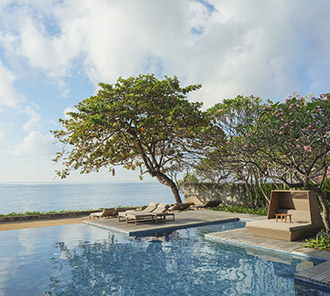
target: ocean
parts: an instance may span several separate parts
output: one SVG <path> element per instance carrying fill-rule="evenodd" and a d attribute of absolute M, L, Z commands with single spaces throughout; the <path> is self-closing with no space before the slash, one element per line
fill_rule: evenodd
<path fill-rule="evenodd" d="M 168 203 L 176 203 L 170 188 L 159 183 L 140 182 L 138 183 L 97 183 L 79 184 L 65 183 L 35 184 L 0 184 L 0 214 L 7 214 L 12 212 L 21 213 L 28 211 L 36 211 L 43 212 L 67 210 L 84 210 L 124 206 L 131 206 L 146 205 L 153 201 Z"/>

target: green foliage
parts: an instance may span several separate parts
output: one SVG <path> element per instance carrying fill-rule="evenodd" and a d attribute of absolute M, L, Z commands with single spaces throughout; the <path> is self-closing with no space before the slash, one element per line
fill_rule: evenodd
<path fill-rule="evenodd" d="M 309 100 L 305 98 L 297 96 L 288 98 L 285 103 L 276 103 L 265 106 L 257 122 L 259 128 L 251 130 L 250 136 L 250 140 L 244 148 L 248 151 L 256 151 L 261 158 L 278 166 L 273 168 L 273 175 L 278 178 L 289 183 L 299 183 L 302 188 L 304 182 L 319 174 L 323 174 L 325 167 L 330 164 L 328 156 L 327 156 L 330 149 L 330 100 L 322 95 L 320 98 L 313 98 Z"/>
<path fill-rule="evenodd" d="M 207 110 L 208 114 L 212 117 L 212 123 L 225 133 L 225 139 L 219 138 L 220 140 L 213 149 L 208 152 L 207 157 L 200 162 L 197 172 L 203 179 L 218 183 L 225 181 L 233 182 L 238 181 L 243 182 L 247 182 L 252 171 L 248 155 L 242 153 L 242 148 L 245 144 L 249 129 L 254 126 L 257 119 L 262 111 L 263 105 L 260 98 L 252 96 L 248 97 L 242 96 L 238 96 L 234 99 L 227 99 Z M 252 179 L 257 180 L 257 175 Z"/>
<path fill-rule="evenodd" d="M 325 186 L 321 187 L 322 182 L 316 183 L 314 179 L 324 175 L 330 164 L 330 93 L 316 98 L 306 98 L 296 95 L 288 98 L 285 102 L 281 102 L 262 104 L 258 98 L 240 96 L 233 100 L 227 100 L 222 104 L 218 104 L 209 111 L 213 114 L 217 125 L 225 132 L 226 138 L 225 145 L 217 147 L 210 155 L 210 159 L 215 156 L 215 160 L 218 160 L 218 166 L 214 168 L 214 172 L 225 171 L 233 172 L 243 181 L 256 187 L 256 183 L 264 183 L 269 178 L 285 184 L 289 188 L 312 190 L 319 198 L 323 213 L 325 228 L 330 230 L 329 206 L 324 193 Z M 254 201 L 251 197 L 251 207 Z"/>
<path fill-rule="evenodd" d="M 27 211 L 23 213 L 19 213 L 13 212 L 6 214 L 0 214 L 0 217 L 4 217 L 19 216 L 37 215 L 54 214 L 62 213 L 66 213 L 77 212 L 77 211 L 66 210 L 63 210 L 59 211 L 51 211 L 47 212 L 31 211 Z"/>
<path fill-rule="evenodd" d="M 324 193 L 327 200 L 330 205 L 330 179 L 328 178 L 326 179 L 325 179 L 322 185 L 322 188 L 321 188 Z"/>
<path fill-rule="evenodd" d="M 330 251 L 330 243 L 329 236 L 325 233 L 321 234 L 323 235 L 318 234 L 317 236 L 316 234 L 316 238 L 312 238 L 304 241 L 308 244 L 304 247 L 320 250 Z"/>
<path fill-rule="evenodd" d="M 268 213 L 268 207 L 255 208 L 251 208 L 242 206 L 223 206 L 225 207 L 220 207 L 212 208 L 212 210 L 228 212 L 239 213 L 251 214 L 258 215 L 267 215 Z"/>
<path fill-rule="evenodd" d="M 88 173 L 92 171 L 97 171 L 102 167 L 106 167 L 110 170 L 115 166 L 121 166 L 130 170 L 140 169 L 141 176 L 146 173 L 156 178 L 163 184 L 170 186 L 178 202 L 180 198 L 174 181 L 177 174 L 186 170 L 209 145 L 215 134 L 211 128 L 208 115 L 201 110 L 202 103 L 192 103 L 187 100 L 187 93 L 199 89 L 202 85 L 191 85 L 182 89 L 177 78 L 166 77 L 162 80 L 158 80 L 154 75 L 140 75 L 125 79 L 119 78 L 115 84 L 99 83 L 100 89 L 97 94 L 79 103 L 76 107 L 77 111 L 69 113 L 70 118 L 60 120 L 63 126 L 62 130 L 53 131 L 56 138 L 64 144 L 64 151 L 58 153 L 55 162 L 62 161 L 65 169 L 57 173 L 64 179 L 71 171 L 80 169 L 80 173 Z M 219 135 L 219 130 L 215 133 Z"/>

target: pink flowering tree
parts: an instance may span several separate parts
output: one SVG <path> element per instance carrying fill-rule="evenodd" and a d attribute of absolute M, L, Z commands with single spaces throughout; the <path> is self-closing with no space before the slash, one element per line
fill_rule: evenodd
<path fill-rule="evenodd" d="M 264 106 L 254 125 L 245 127 L 247 136 L 243 138 L 245 143 L 242 147 L 242 153 L 245 155 L 250 155 L 249 159 L 264 175 L 283 182 L 291 188 L 304 188 L 313 191 L 318 196 L 322 209 L 322 215 L 324 224 L 327 230 L 330 230 L 329 215 L 329 206 L 322 188 L 330 163 L 330 95 L 321 95 L 320 97 L 307 99 L 296 95 L 287 99 L 284 103 L 279 102 Z"/>
<path fill-rule="evenodd" d="M 321 204 L 323 221 L 326 229 L 330 231 L 329 214 L 329 206 L 322 188 L 330 163 L 330 95 L 322 95 L 317 98 L 306 98 L 298 96 L 289 97 L 285 102 L 272 102 L 262 103 L 260 98 L 239 96 L 232 100 L 226 100 L 208 110 L 213 114 L 214 123 L 224 131 L 226 138 L 224 144 L 217 147 L 210 153 L 209 158 L 213 159 L 213 163 L 217 163 L 216 170 L 223 170 L 230 171 L 237 175 L 237 169 L 241 171 L 243 176 L 247 176 L 252 167 L 257 169 L 258 174 L 254 174 L 253 181 L 261 183 L 270 178 L 275 184 L 284 183 L 290 188 L 302 188 L 313 191 L 317 196 Z"/>

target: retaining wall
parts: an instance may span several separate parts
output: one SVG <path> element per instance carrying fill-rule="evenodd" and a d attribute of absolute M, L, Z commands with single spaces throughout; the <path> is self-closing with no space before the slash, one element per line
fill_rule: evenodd
<path fill-rule="evenodd" d="M 246 185 L 242 183 L 228 183 L 224 184 L 204 183 L 188 183 L 184 185 L 184 202 L 192 202 L 196 204 L 202 204 L 207 201 L 212 200 L 221 200 L 223 205 L 248 205 Z"/>

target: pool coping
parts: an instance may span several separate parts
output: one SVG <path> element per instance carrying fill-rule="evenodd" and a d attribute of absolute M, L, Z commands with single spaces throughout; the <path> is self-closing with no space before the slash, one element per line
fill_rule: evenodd
<path fill-rule="evenodd" d="M 297 257 L 303 257 L 313 259 L 324 260 L 325 262 L 299 272 L 294 275 L 295 281 L 309 285 L 315 285 L 316 288 L 330 292 L 330 252 L 316 250 L 303 247 L 301 245 L 305 241 L 290 242 L 265 238 L 262 238 L 262 244 L 257 244 L 261 237 L 256 237 L 245 228 L 231 230 L 206 234 L 204 238 L 210 240 L 229 245 L 234 245 L 246 248 L 263 250 L 269 252 L 275 252 Z M 169 221 L 165 224 L 153 224 L 152 227 L 148 226 L 147 227 L 134 224 L 133 228 L 130 226 L 123 227 L 122 223 L 120 228 L 118 226 L 121 222 L 115 223 L 113 219 L 108 220 L 96 221 L 87 220 L 83 223 L 93 226 L 108 230 L 119 232 L 131 236 L 142 236 L 150 234 L 171 231 L 176 229 L 180 229 L 233 221 L 240 221 L 263 220 L 267 217 L 247 214 L 231 213 L 203 210 L 201 211 L 188 211 L 176 213 L 177 217 L 176 222 Z M 246 236 L 250 235 L 250 239 L 244 242 L 244 236 L 242 236 L 242 229 Z M 188 218 L 195 218 L 200 215 L 199 221 L 192 221 Z M 188 223 L 178 223 L 182 217 Z M 253 240 L 257 242 L 255 244 L 251 243 Z M 225 239 L 223 236 L 227 236 Z"/>

